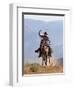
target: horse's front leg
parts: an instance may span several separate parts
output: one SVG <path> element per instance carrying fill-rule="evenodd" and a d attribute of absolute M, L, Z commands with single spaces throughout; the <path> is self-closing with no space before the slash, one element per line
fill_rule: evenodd
<path fill-rule="evenodd" d="M 42 67 L 44 64 L 44 57 L 42 57 Z"/>
<path fill-rule="evenodd" d="M 51 61 L 50 62 L 50 57 L 48 55 L 47 62 L 48 67 L 49 66 Z"/>
<path fill-rule="evenodd" d="M 46 59 L 45 64 L 47 67 L 47 61 Z"/>

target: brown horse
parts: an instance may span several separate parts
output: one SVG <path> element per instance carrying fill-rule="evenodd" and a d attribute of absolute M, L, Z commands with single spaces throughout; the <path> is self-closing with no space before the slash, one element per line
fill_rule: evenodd
<path fill-rule="evenodd" d="M 51 48 L 45 45 L 42 47 L 41 48 L 41 52 L 42 62 L 42 66 L 44 63 L 47 67 L 47 62 L 51 63 L 50 62 L 51 52 Z"/>

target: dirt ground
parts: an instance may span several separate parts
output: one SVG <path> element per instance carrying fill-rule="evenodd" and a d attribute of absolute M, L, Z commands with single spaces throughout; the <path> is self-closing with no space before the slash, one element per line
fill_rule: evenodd
<path fill-rule="evenodd" d="M 58 66 L 43 66 L 39 64 L 35 63 L 31 64 L 28 64 L 24 65 L 24 74 L 35 74 L 48 73 L 63 73 L 63 66 L 62 65 Z"/>

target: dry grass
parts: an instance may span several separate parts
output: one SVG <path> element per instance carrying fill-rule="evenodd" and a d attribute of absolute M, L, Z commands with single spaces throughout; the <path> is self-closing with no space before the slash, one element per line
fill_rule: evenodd
<path fill-rule="evenodd" d="M 36 63 L 32 63 L 34 64 L 26 64 L 24 67 L 24 74 L 35 74 L 48 73 L 62 73 L 63 71 L 63 66 L 42 66 Z"/>

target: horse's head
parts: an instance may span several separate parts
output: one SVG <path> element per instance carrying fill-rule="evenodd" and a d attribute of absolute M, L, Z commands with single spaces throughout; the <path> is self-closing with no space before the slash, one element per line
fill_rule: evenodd
<path fill-rule="evenodd" d="M 44 50 L 47 54 L 49 51 L 49 47 L 48 46 L 44 46 Z"/>

